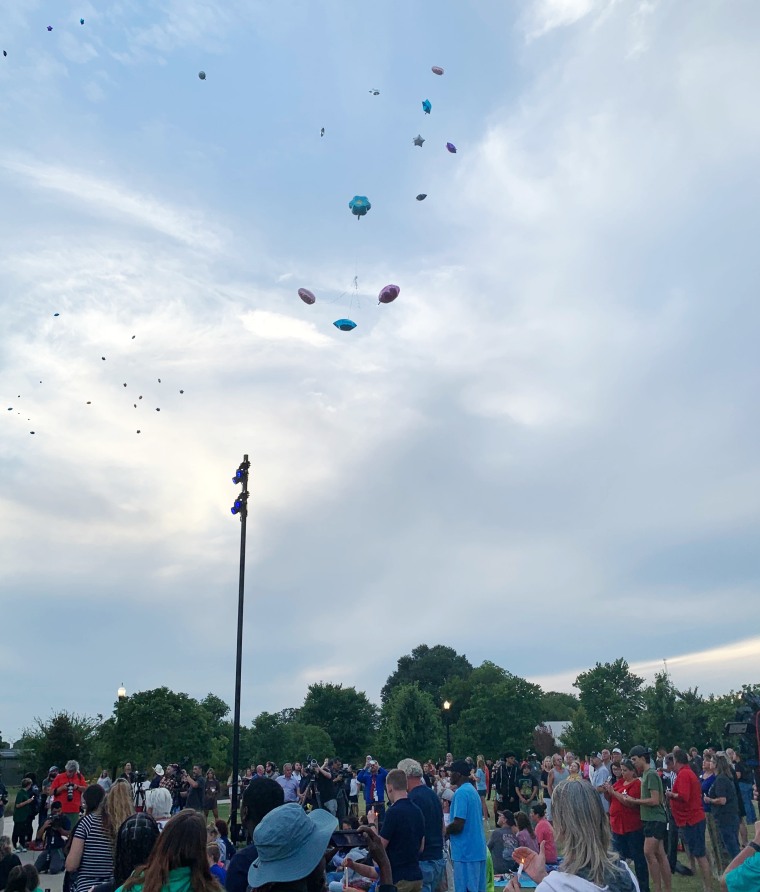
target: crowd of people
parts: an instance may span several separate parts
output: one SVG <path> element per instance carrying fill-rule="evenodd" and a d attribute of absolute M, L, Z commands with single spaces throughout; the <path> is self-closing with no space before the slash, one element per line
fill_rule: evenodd
<path fill-rule="evenodd" d="M 136 773 L 128 762 L 115 780 L 105 770 L 95 783 L 88 783 L 73 759 L 60 772 L 53 766 L 39 787 L 33 774 L 25 778 L 13 804 L 13 834 L 0 837 L 0 891 L 37 892 L 41 873 L 64 873 L 64 892 L 245 892 L 266 887 L 267 892 L 410 892 L 491 892 L 500 886 L 512 892 L 536 884 L 544 892 L 671 892 L 674 871 L 698 874 L 706 892 L 717 875 L 727 892 L 760 891 L 760 826 L 755 809 L 757 793 L 751 769 L 734 751 L 659 750 L 636 746 L 626 755 L 617 747 L 580 759 L 572 753 L 519 760 L 514 752 L 494 761 L 482 757 L 420 762 L 408 757 L 389 769 L 368 755 L 360 770 L 334 758 L 284 764 L 281 773 L 273 762 L 250 767 L 237 780 L 240 797 L 240 843 L 235 846 L 217 808 L 222 786 L 211 768 L 155 765 L 150 780 Z M 33 864 L 21 864 L 18 855 L 31 846 L 38 852 Z M 677 861 L 679 844 L 687 854 L 690 867 Z M 228 777 L 225 792 L 233 792 L 233 777 Z"/>

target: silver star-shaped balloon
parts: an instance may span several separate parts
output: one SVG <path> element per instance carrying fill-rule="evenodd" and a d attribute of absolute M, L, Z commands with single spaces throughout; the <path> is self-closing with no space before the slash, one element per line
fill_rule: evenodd
<path fill-rule="evenodd" d="M 415 146 L 422 147 L 424 140 L 425 142 L 424 138 L 419 135 L 415 138 L 414 138 L 413 142 Z"/>

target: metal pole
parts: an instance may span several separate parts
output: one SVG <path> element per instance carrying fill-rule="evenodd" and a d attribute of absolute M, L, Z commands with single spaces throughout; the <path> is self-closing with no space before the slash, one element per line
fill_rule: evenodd
<path fill-rule="evenodd" d="M 450 724 L 450 717 L 448 709 L 446 712 L 446 724 L 447 746 L 447 752 L 451 752 Z"/>
<path fill-rule="evenodd" d="M 238 783 L 239 769 L 241 683 L 244 604 L 244 590 L 248 481 L 248 471 L 250 464 L 246 453 L 239 469 L 243 471 L 242 484 L 242 507 L 240 511 L 241 530 L 239 579 L 238 617 L 237 626 L 235 695 L 234 704 L 233 735 L 231 815 L 232 842 L 237 842 L 239 837 L 238 812 L 239 787 Z"/>

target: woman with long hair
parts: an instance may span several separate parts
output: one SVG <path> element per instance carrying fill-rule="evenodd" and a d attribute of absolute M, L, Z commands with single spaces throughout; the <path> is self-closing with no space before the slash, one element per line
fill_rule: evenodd
<path fill-rule="evenodd" d="M 486 799 L 488 790 L 488 775 L 483 754 L 477 756 L 476 781 L 476 788 L 482 804 L 483 818 L 489 826 L 489 813 Z"/>
<path fill-rule="evenodd" d="M 536 853 L 539 853 L 539 842 L 537 841 L 535 831 L 529 817 L 523 812 L 518 812 L 514 815 L 516 825 L 518 829 L 517 838 L 520 847 L 527 848 Z"/>
<path fill-rule="evenodd" d="M 644 850 L 644 832 L 639 807 L 630 805 L 630 800 L 641 798 L 641 783 L 631 759 L 624 759 L 618 765 L 620 777 L 615 780 L 615 773 L 605 786 L 605 794 L 610 803 L 609 814 L 613 848 L 621 859 L 629 859 L 633 861 L 636 874 L 640 887 L 645 889 L 649 887 L 649 871 Z"/>
<path fill-rule="evenodd" d="M 714 769 L 715 773 L 715 778 L 707 793 L 703 797 L 704 803 L 709 805 L 722 842 L 728 855 L 728 860 L 735 858 L 740 851 L 738 839 L 740 820 L 739 805 L 731 765 L 725 753 L 718 753 L 715 757 Z"/>
<path fill-rule="evenodd" d="M 220 782 L 217 778 L 213 769 L 209 768 L 206 773 L 206 782 L 204 792 L 204 813 L 206 820 L 208 820 L 209 812 L 213 813 L 215 820 L 219 820 L 218 799 L 221 788 Z"/>
<path fill-rule="evenodd" d="M 104 809 L 104 825 L 111 837 L 115 849 L 119 830 L 124 822 L 135 813 L 135 809 L 131 784 L 122 778 L 118 778 L 107 793 Z"/>
<path fill-rule="evenodd" d="M 137 813 L 128 817 L 118 829 L 114 861 L 114 875 L 111 881 L 95 887 L 94 892 L 115 892 L 138 868 L 142 868 L 148 860 L 161 832 L 156 822 L 151 815 L 144 813 Z"/>
<path fill-rule="evenodd" d="M 170 892 L 202 892 L 219 892 L 220 887 L 210 873 L 206 850 L 206 826 L 202 814 L 184 809 L 168 821 L 143 868 L 134 872 L 120 888 L 121 892 Z"/>
<path fill-rule="evenodd" d="M 91 886 L 110 880 L 113 875 L 113 841 L 105 813 L 105 792 L 101 786 L 94 784 L 87 787 L 81 797 L 86 809 L 86 814 L 78 823 L 71 837 L 71 845 L 65 864 L 66 872 L 76 872 L 76 879 L 70 892 L 88 892 Z"/>
<path fill-rule="evenodd" d="M 537 853 L 528 848 L 517 848 L 514 853 L 515 860 L 523 864 L 525 873 L 536 883 L 540 892 L 590 892 L 594 888 L 611 892 L 639 892 L 638 882 L 626 863 L 619 861 L 617 854 L 611 851 L 610 826 L 598 794 L 590 784 L 573 782 L 568 779 L 560 783 L 552 792 L 554 826 L 558 846 L 563 850 L 564 858 L 557 871 L 547 873 L 543 844 Z M 509 892 L 519 892 L 520 888 L 517 878 L 513 878 L 509 885 Z"/>

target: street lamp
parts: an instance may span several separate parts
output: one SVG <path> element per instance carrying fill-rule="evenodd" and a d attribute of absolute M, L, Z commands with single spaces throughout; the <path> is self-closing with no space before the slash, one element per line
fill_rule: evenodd
<path fill-rule="evenodd" d="M 447 752 L 451 752 L 450 722 L 450 710 L 452 705 L 450 701 L 446 700 L 443 704 L 444 711 L 446 724 L 446 730 Z"/>
<path fill-rule="evenodd" d="M 127 698 L 127 692 L 122 682 L 117 692 L 117 697 L 120 702 Z"/>
<path fill-rule="evenodd" d="M 232 842 L 237 842 L 239 833 L 238 822 L 238 806 L 239 788 L 238 784 L 239 766 L 240 716 L 243 623 L 244 603 L 245 554 L 246 546 L 246 527 L 249 494 L 248 483 L 250 463 L 248 454 L 245 454 L 231 482 L 242 487 L 230 510 L 233 516 L 239 516 L 241 523 L 238 612 L 237 623 L 236 654 L 236 672 L 233 729 L 231 819 Z"/>

